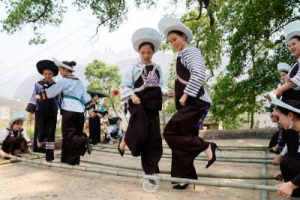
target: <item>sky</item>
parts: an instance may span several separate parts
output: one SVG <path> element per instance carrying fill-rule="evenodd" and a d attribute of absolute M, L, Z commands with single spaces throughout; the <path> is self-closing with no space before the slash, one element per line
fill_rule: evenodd
<path fill-rule="evenodd" d="M 109 48 L 114 52 L 118 52 L 125 49 L 132 48 L 131 37 L 135 30 L 144 27 L 149 27 L 157 29 L 158 21 L 166 14 L 165 1 L 161 1 L 155 8 L 147 9 L 136 9 L 133 4 L 129 5 L 129 10 L 126 21 L 121 25 L 119 29 L 113 32 L 109 33 L 107 27 L 101 27 L 99 33 L 99 37 L 97 41 L 91 41 L 91 37 L 95 34 L 96 24 L 96 19 L 89 10 L 81 12 L 77 12 L 74 7 L 70 6 L 60 27 L 46 27 L 40 30 L 46 34 L 47 43 L 40 45 L 29 45 L 28 42 L 33 33 L 29 24 L 21 30 L 12 35 L 8 35 L 5 33 L 0 33 L 0 96 L 12 98 L 16 89 L 17 89 L 21 82 L 36 72 L 35 64 L 40 60 L 45 59 L 51 59 L 53 56 L 59 60 L 74 60 L 83 58 L 96 51 L 104 51 Z M 5 13 L 3 7 L 0 2 L 0 19 L 5 18 Z"/>

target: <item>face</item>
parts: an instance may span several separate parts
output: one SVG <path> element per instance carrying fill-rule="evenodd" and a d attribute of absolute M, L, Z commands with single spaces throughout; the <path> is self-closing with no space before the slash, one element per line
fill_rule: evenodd
<path fill-rule="evenodd" d="M 46 70 L 43 70 L 43 74 L 44 78 L 47 82 L 52 81 L 52 79 L 54 75 L 52 71 L 48 69 L 44 69 Z"/>
<path fill-rule="evenodd" d="M 118 119 L 116 123 L 117 127 L 118 126 L 120 125 L 122 121 L 119 119 Z"/>
<path fill-rule="evenodd" d="M 291 122 L 293 118 L 293 114 L 289 112 L 288 115 L 286 115 L 282 114 L 279 110 L 276 110 L 277 115 L 279 118 L 279 122 L 283 127 L 283 128 L 287 130 L 287 129 L 291 129 L 289 128 L 290 120 Z"/>
<path fill-rule="evenodd" d="M 188 46 L 186 39 L 186 36 L 184 35 L 181 36 L 175 33 L 171 33 L 168 35 L 168 39 L 175 50 L 180 51 L 184 49 L 184 48 Z"/>
<path fill-rule="evenodd" d="M 278 117 L 276 112 L 274 110 L 270 115 L 271 121 L 274 123 L 278 122 Z"/>
<path fill-rule="evenodd" d="M 96 94 L 93 98 L 94 101 L 97 101 L 99 98 Z"/>
<path fill-rule="evenodd" d="M 283 82 L 285 82 L 287 73 L 282 71 L 278 74 L 280 74 L 280 80 Z"/>
<path fill-rule="evenodd" d="M 12 129 L 16 131 L 20 130 L 22 128 L 23 122 L 22 121 L 18 121 L 18 122 L 12 124 Z"/>
<path fill-rule="evenodd" d="M 289 49 L 292 55 L 297 56 L 295 57 L 300 57 L 300 41 L 298 39 L 294 38 L 290 40 L 288 44 L 289 45 Z"/>
<path fill-rule="evenodd" d="M 150 45 L 145 45 L 141 47 L 139 52 L 141 60 L 145 63 L 147 63 L 151 62 L 152 57 L 154 53 Z"/>
<path fill-rule="evenodd" d="M 66 77 L 68 74 L 68 70 L 62 67 L 58 67 L 59 69 L 60 74 L 62 77 Z"/>

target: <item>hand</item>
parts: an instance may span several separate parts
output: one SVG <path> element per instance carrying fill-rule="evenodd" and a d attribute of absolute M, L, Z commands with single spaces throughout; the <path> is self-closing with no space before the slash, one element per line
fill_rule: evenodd
<path fill-rule="evenodd" d="M 0 158 L 4 158 L 6 155 L 6 154 L 1 148 L 0 150 Z"/>
<path fill-rule="evenodd" d="M 272 164 L 275 165 L 279 165 L 281 162 L 283 158 L 283 156 L 279 154 L 280 155 L 278 155 L 273 159 Z"/>
<path fill-rule="evenodd" d="M 186 101 L 188 97 L 188 94 L 184 93 L 180 99 L 179 101 L 181 106 L 185 106 L 186 105 Z"/>
<path fill-rule="evenodd" d="M 99 113 L 96 113 L 99 118 L 103 118 L 103 115 Z"/>
<path fill-rule="evenodd" d="M 288 198 L 292 196 L 291 195 L 293 191 L 296 187 L 293 183 L 289 181 L 290 182 L 287 182 L 280 184 L 278 189 L 277 192 L 278 195 Z"/>
<path fill-rule="evenodd" d="M 137 105 L 141 103 L 140 100 L 140 98 L 134 94 L 132 96 L 131 94 L 131 99 L 133 103 L 133 104 Z"/>
<path fill-rule="evenodd" d="M 91 110 L 88 110 L 89 115 L 93 118 L 97 115 Z"/>
<path fill-rule="evenodd" d="M 278 89 L 276 89 L 271 92 L 273 93 L 277 96 L 280 96 L 282 93 L 282 91 Z"/>
<path fill-rule="evenodd" d="M 175 91 L 173 90 L 169 90 L 164 94 L 169 97 L 174 97 L 175 95 Z"/>
<path fill-rule="evenodd" d="M 277 152 L 279 148 L 279 144 L 275 145 L 277 146 L 272 147 L 272 151 L 275 152 Z"/>
<path fill-rule="evenodd" d="M 35 95 L 35 97 L 34 98 L 38 100 L 42 99 L 41 98 L 41 96 L 39 95 Z"/>

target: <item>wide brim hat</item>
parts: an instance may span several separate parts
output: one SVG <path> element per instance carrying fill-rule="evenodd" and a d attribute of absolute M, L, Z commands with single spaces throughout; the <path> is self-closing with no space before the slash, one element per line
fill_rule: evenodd
<path fill-rule="evenodd" d="M 134 50 L 139 53 L 139 48 L 141 44 L 146 42 L 151 43 L 154 47 L 154 53 L 158 51 L 162 41 L 160 35 L 158 31 L 152 28 L 143 28 L 136 30 L 132 36 L 132 39 L 131 39 Z"/>
<path fill-rule="evenodd" d="M 277 64 L 277 68 L 278 72 L 284 71 L 289 72 L 291 68 L 291 66 L 286 63 L 282 62 L 281 62 Z"/>
<path fill-rule="evenodd" d="M 169 17 L 165 17 L 159 21 L 158 26 L 159 31 L 167 37 L 168 35 L 171 31 L 179 31 L 185 34 L 187 38 L 187 42 L 190 42 L 193 38 L 193 34 L 191 30 L 182 22 L 178 19 Z"/>
<path fill-rule="evenodd" d="M 12 115 L 12 116 L 9 121 L 9 125 L 11 126 L 13 122 L 18 121 L 16 120 L 20 120 L 25 121 L 26 119 L 26 112 L 22 111 L 20 111 L 16 113 Z"/>
<path fill-rule="evenodd" d="M 292 37 L 296 36 L 300 36 L 300 21 L 294 21 L 288 24 L 284 27 L 284 35 L 287 42 L 289 42 L 290 41 Z"/>
<path fill-rule="evenodd" d="M 74 68 L 67 65 L 54 58 L 52 58 L 53 61 L 57 67 L 62 67 L 69 70 L 73 72 L 75 72 Z"/>
<path fill-rule="evenodd" d="M 108 96 L 99 92 L 93 91 L 87 91 L 87 93 L 88 93 L 92 96 L 90 97 L 98 96 L 100 98 L 108 97 Z"/>
<path fill-rule="evenodd" d="M 38 72 L 43 75 L 43 71 L 46 69 L 51 70 L 53 72 L 53 76 L 57 76 L 59 70 L 58 69 L 58 68 L 53 61 L 49 60 L 43 60 L 39 61 L 36 65 Z"/>
<path fill-rule="evenodd" d="M 300 109 L 295 108 L 285 103 L 278 99 L 277 98 L 275 94 L 271 92 L 269 94 L 271 100 L 271 104 L 287 109 L 287 110 L 295 112 L 300 114 Z"/>
<path fill-rule="evenodd" d="M 116 124 L 117 121 L 120 120 L 122 121 L 122 118 L 120 117 L 112 117 L 114 118 L 109 118 L 108 120 L 110 124 L 111 125 Z"/>

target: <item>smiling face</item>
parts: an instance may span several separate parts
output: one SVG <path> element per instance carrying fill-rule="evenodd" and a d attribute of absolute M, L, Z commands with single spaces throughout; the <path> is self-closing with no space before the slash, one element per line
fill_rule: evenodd
<path fill-rule="evenodd" d="M 292 112 L 287 113 L 289 114 L 284 114 L 281 112 L 279 111 L 281 110 L 276 109 L 276 113 L 279 119 L 279 122 L 284 128 L 285 129 L 287 130 L 294 127 L 289 127 L 289 126 L 291 122 L 294 118 L 294 116 Z"/>
<path fill-rule="evenodd" d="M 188 46 L 186 39 L 186 37 L 183 33 L 183 35 L 176 34 L 178 33 L 171 32 L 170 34 L 169 32 L 168 39 L 175 50 L 176 49 L 178 51 L 182 51 L 184 48 Z"/>
<path fill-rule="evenodd" d="M 289 49 L 292 55 L 293 55 L 299 58 L 300 56 L 300 42 L 299 38 L 292 38 L 288 43 Z"/>
<path fill-rule="evenodd" d="M 142 47 L 141 45 L 139 52 L 141 60 L 145 63 L 147 63 L 151 62 L 152 57 L 154 53 L 154 52 L 150 45 L 143 45 Z"/>
<path fill-rule="evenodd" d="M 283 71 L 282 71 L 278 74 L 280 74 L 280 80 L 283 82 L 285 82 L 287 74 L 287 72 Z"/>

